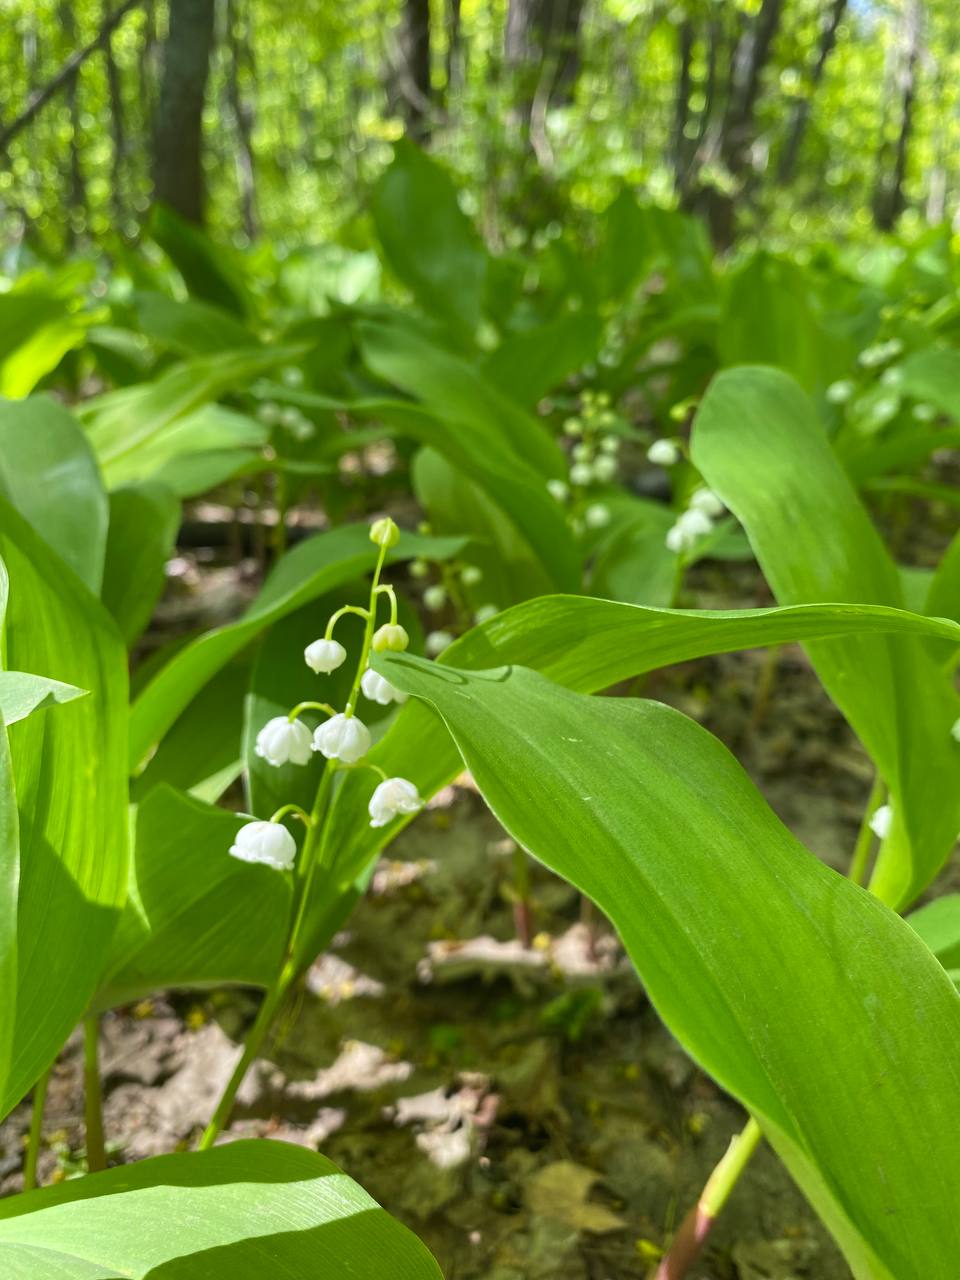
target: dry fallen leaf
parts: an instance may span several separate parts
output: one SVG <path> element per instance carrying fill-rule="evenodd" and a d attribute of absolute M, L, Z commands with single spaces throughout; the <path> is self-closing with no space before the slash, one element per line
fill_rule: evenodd
<path fill-rule="evenodd" d="M 625 1228 L 625 1221 L 603 1205 L 592 1202 L 588 1199 L 590 1192 L 601 1179 L 599 1173 L 570 1161 L 559 1161 L 544 1166 L 535 1173 L 527 1183 L 525 1196 L 529 1210 L 579 1230 L 603 1233 Z"/>

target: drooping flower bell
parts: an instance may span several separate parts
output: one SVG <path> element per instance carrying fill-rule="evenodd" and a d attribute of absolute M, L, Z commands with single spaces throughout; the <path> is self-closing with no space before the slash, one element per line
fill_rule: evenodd
<path fill-rule="evenodd" d="M 675 442 L 669 439 L 661 439 L 654 442 L 647 451 L 647 460 L 653 464 L 664 467 L 670 467 L 676 464 L 680 458 L 680 451 Z"/>
<path fill-rule="evenodd" d="M 234 844 L 230 846 L 229 853 L 243 862 L 264 864 L 280 871 L 292 870 L 297 851 L 297 847 L 292 835 L 282 824 L 265 821 L 252 821 L 240 828 L 236 835 Z"/>
<path fill-rule="evenodd" d="M 319 752 L 328 759 L 335 759 L 347 764 L 354 764 L 366 754 L 371 745 L 371 735 L 365 725 L 355 717 L 338 713 L 323 723 L 313 732 L 312 749 Z"/>
<path fill-rule="evenodd" d="M 346 651 L 340 643 L 332 639 L 320 638 L 308 645 L 304 651 L 304 659 L 308 667 L 317 674 L 328 674 L 340 667 L 346 659 Z"/>
<path fill-rule="evenodd" d="M 892 826 L 893 812 L 891 805 L 886 804 L 879 806 L 872 816 L 869 823 L 870 828 L 879 839 L 884 840 L 889 834 Z"/>
<path fill-rule="evenodd" d="M 700 487 L 692 495 L 689 502 L 690 509 L 702 512 L 710 518 L 716 518 L 724 514 L 725 508 L 719 497 L 710 489 L 706 487 Z"/>
<path fill-rule="evenodd" d="M 425 652 L 432 657 L 438 656 L 454 642 L 454 636 L 449 632 L 442 630 L 436 630 L 427 634 L 424 643 Z"/>
<path fill-rule="evenodd" d="M 667 548 L 677 554 L 690 551 L 701 537 L 711 532 L 713 525 L 709 515 L 695 508 L 683 512 L 672 527 L 668 530 L 665 541 Z"/>
<path fill-rule="evenodd" d="M 396 817 L 402 814 L 411 814 L 417 812 L 422 808 L 423 802 L 415 785 L 406 779 L 395 777 L 390 778 L 379 784 L 373 793 L 368 805 L 371 827 L 377 828 L 385 826 Z"/>
<path fill-rule="evenodd" d="M 393 702 L 401 704 L 407 701 L 408 695 L 395 687 L 385 678 L 369 667 L 361 679 L 361 690 L 367 699 L 382 706 L 386 706 Z"/>
<path fill-rule="evenodd" d="M 287 716 L 279 716 L 271 719 L 264 725 L 257 735 L 255 753 L 269 764 L 276 767 L 290 763 L 298 765 L 306 765 L 311 757 L 311 736 L 309 728 L 298 720 L 290 721 Z"/>

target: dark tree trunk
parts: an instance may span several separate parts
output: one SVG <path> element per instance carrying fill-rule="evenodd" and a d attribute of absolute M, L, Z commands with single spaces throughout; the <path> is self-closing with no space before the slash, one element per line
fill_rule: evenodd
<path fill-rule="evenodd" d="M 162 78 L 154 130 L 153 172 L 154 198 L 170 207 L 182 217 L 197 224 L 203 224 L 205 197 L 202 157 L 203 151 L 202 115 L 214 35 L 214 0 L 170 0 L 168 35 L 164 49 Z"/>
<path fill-rule="evenodd" d="M 694 46 L 694 29 L 690 18 L 684 18 L 678 29 L 678 66 L 673 128 L 673 154 L 674 186 L 682 205 L 685 201 L 688 187 L 690 166 L 690 148 L 687 136 L 687 127 L 690 116 L 689 107 L 691 92 L 691 65 Z"/>
<path fill-rule="evenodd" d="M 250 240 L 256 237 L 258 226 L 255 181 L 255 161 L 252 142 L 254 123 L 254 106 L 251 98 L 244 98 L 241 87 L 241 79 L 244 67 L 252 68 L 253 56 L 246 28 L 241 29 L 238 11 L 238 0 L 227 0 L 225 20 L 230 57 L 227 79 L 227 92 L 230 109 L 236 124 L 238 139 L 236 159 L 244 228 Z"/>
<path fill-rule="evenodd" d="M 104 48 L 108 89 L 110 103 L 113 150 L 111 173 L 111 202 L 115 218 L 120 225 L 125 217 L 125 203 L 123 193 L 123 181 L 126 152 L 126 136 L 124 110 L 119 69 L 113 54 L 112 40 L 108 34 Z M 111 15 L 111 0 L 103 0 L 103 25 L 106 26 Z"/>
<path fill-rule="evenodd" d="M 67 242 L 72 246 L 85 229 L 88 206 L 81 156 L 81 124 L 78 93 L 78 76 L 74 75 L 67 81 L 65 93 L 69 109 L 71 125 L 68 161 L 68 189 L 67 204 L 69 213 L 67 225 Z M 59 19 L 63 32 L 72 46 L 76 46 L 77 32 L 72 5 L 66 0 L 59 7 Z"/>
<path fill-rule="evenodd" d="M 777 177 L 779 182 L 785 185 L 790 182 L 794 174 L 808 123 L 813 100 L 822 81 L 827 62 L 835 46 L 837 31 L 846 10 L 848 0 L 832 0 L 826 13 L 815 63 L 810 76 L 809 93 L 795 103 L 789 121 L 786 140 L 780 158 Z"/>
<path fill-rule="evenodd" d="M 445 92 L 448 98 L 462 86 L 465 80 L 465 52 L 463 44 L 461 14 L 461 0 L 447 0 L 447 24 L 446 85 Z"/>
<path fill-rule="evenodd" d="M 528 102 L 535 96 L 542 96 L 547 107 L 553 102 L 571 100 L 580 66 L 579 34 L 584 0 L 509 0 L 505 38 L 505 61 L 518 77 L 521 97 Z"/>
<path fill-rule="evenodd" d="M 891 170 L 887 165 L 887 150 L 882 141 L 878 156 L 877 174 L 873 204 L 874 222 L 879 230 L 891 231 L 906 205 L 903 190 L 908 160 L 910 139 L 914 125 L 913 113 L 917 84 L 917 74 L 921 48 L 923 19 L 922 0 L 908 0 L 903 15 L 903 36 L 900 45 L 901 59 L 897 77 L 900 102 L 900 124 Z"/>
<path fill-rule="evenodd" d="M 428 140 L 431 129 L 432 96 L 431 81 L 431 55 L 430 0 L 404 0 L 400 36 L 399 94 L 400 106 L 408 136 L 421 143 Z"/>

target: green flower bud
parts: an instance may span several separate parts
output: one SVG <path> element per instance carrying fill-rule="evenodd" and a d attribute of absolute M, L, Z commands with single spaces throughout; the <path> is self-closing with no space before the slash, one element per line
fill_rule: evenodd
<path fill-rule="evenodd" d="M 383 624 L 373 635 L 371 644 L 374 651 L 380 653 L 388 651 L 393 652 L 404 652 L 409 646 L 409 636 L 405 629 L 398 624 Z"/>
<path fill-rule="evenodd" d="M 370 529 L 370 540 L 379 547 L 392 548 L 398 543 L 400 535 L 399 529 L 395 522 L 389 517 L 385 517 L 375 520 Z"/>

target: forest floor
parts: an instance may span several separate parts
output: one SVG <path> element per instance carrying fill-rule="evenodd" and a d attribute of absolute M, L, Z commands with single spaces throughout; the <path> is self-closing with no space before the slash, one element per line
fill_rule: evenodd
<path fill-rule="evenodd" d="M 517 852 L 465 778 L 443 792 L 399 839 L 331 952 L 319 959 L 277 1040 L 247 1078 L 228 1137 L 266 1136 L 314 1146 L 335 1161 L 427 1241 L 448 1280 L 620 1280 L 651 1275 L 659 1253 L 745 1116 L 690 1060 L 659 1022 L 607 925 L 563 882 L 531 863 L 532 947 L 516 940 L 514 898 Z M 690 662 L 647 678 L 641 692 L 681 708 L 731 746 L 788 827 L 825 861 L 845 871 L 871 783 L 870 764 L 797 645 L 773 653 L 753 651 Z M 172 994 L 111 1013 L 103 1019 L 102 1061 L 107 1145 L 118 1162 L 184 1147 L 196 1139 L 239 1052 L 237 1043 L 257 1009 L 253 993 Z M 693 1280 L 839 1280 L 850 1275 L 840 1256 L 771 1150 L 762 1147 L 738 1186 Z M 53 1071 L 48 1101 L 40 1181 L 68 1176 L 83 1166 L 81 1055 L 74 1039 Z M 696 602 L 703 608 L 770 603 L 754 566 L 700 570 Z M 25 1103 L 0 1128 L 0 1193 L 17 1190 L 29 1109 Z"/>

